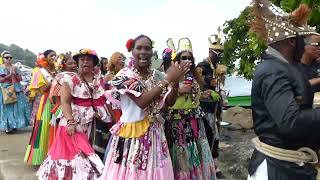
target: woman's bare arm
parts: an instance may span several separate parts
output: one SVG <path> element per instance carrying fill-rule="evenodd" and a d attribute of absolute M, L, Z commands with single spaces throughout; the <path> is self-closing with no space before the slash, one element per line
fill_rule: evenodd
<path fill-rule="evenodd" d="M 68 84 L 64 83 L 65 84 L 62 84 L 61 90 L 61 94 L 60 98 L 62 110 L 63 113 L 65 118 L 68 120 L 71 119 L 69 120 L 73 119 L 72 112 L 71 104 L 72 100 L 72 97 L 70 87 L 69 88 Z"/>
<path fill-rule="evenodd" d="M 158 86 L 155 86 L 149 91 L 142 94 L 141 96 L 137 97 L 131 94 L 127 93 L 127 94 L 139 107 L 143 109 L 147 107 L 153 100 L 154 98 L 158 97 L 162 93 L 162 89 Z"/>
<path fill-rule="evenodd" d="M 175 87 L 173 87 L 170 93 L 167 97 L 166 102 L 166 106 L 167 106 L 169 107 L 174 105 L 178 96 L 178 89 L 176 84 Z"/>

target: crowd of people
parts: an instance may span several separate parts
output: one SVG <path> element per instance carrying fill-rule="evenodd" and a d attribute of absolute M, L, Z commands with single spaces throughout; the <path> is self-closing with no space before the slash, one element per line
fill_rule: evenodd
<path fill-rule="evenodd" d="M 39 167 L 37 174 L 38 179 L 61 180 L 81 179 L 164 180 L 174 179 L 185 180 L 212 180 L 224 178 L 218 166 L 220 122 L 227 95 L 224 89 L 225 76 L 228 67 L 219 63 L 224 49 L 220 35 L 209 36 L 208 58 L 197 64 L 193 55 L 192 43 L 188 37 L 179 39 L 177 49 L 171 39 L 166 40 L 168 46 L 162 53 L 161 71 L 151 68 L 153 49 L 153 42 L 147 35 L 141 35 L 127 41 L 126 46 L 132 57 L 127 58 L 120 52 L 113 53 L 110 59 L 99 57 L 93 49 L 82 49 L 73 54 L 69 52 L 58 55 L 54 50 L 47 50 L 38 56 L 29 86 L 24 90 L 20 84 L 22 72 L 12 64 L 14 56 L 6 50 L 1 54 L 0 75 L 0 128 L 8 134 L 14 133 L 18 129 L 31 125 L 33 128 L 24 159 L 25 163 Z M 258 137 L 252 140 L 255 147 L 249 166 L 249 180 L 263 180 L 267 179 L 278 180 L 315 180 L 317 176 L 317 167 L 318 159 L 316 149 L 319 149 L 320 110 L 312 107 L 314 93 L 319 90 L 320 79 L 313 67 L 320 55 L 320 35 L 305 22 L 310 12 L 309 8 L 303 5 L 289 15 L 266 0 L 255 0 L 252 8 L 254 19 L 251 23 L 251 31 L 255 33 L 268 44 L 268 48 L 261 56 L 262 61 L 256 67 L 252 87 L 252 103 L 254 130 Z"/>
<path fill-rule="evenodd" d="M 18 129 L 32 125 L 33 128 L 24 158 L 25 163 L 39 167 L 37 174 L 38 179 L 164 179 L 208 179 L 212 180 L 224 175 L 217 169 L 218 145 L 218 121 L 221 117 L 222 107 L 225 94 L 222 89 L 226 72 L 226 66 L 218 64 L 224 49 L 219 36 L 210 36 L 209 57 L 197 66 L 193 55 L 192 42 L 187 38 L 181 38 L 176 49 L 173 43 L 168 41 L 168 47 L 163 52 L 162 72 L 151 68 L 153 52 L 153 42 L 148 36 L 140 35 L 134 39 L 130 39 L 125 46 L 132 55 L 129 59 L 129 63 L 125 63 L 127 58 L 120 52 L 113 53 L 110 59 L 100 58 L 94 50 L 88 49 L 82 49 L 76 53 L 67 52 L 59 55 L 53 50 L 47 50 L 39 55 L 32 73 L 32 78 L 26 90 L 18 86 L 21 79 L 19 69 L 12 64 L 13 58 L 12 54 L 6 51 L 1 54 L 4 63 L 0 65 L 1 100 L 0 105 L 0 127 L 8 134 L 14 133 Z"/>

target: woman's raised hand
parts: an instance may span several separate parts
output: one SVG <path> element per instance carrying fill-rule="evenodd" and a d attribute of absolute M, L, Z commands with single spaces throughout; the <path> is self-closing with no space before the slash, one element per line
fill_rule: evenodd
<path fill-rule="evenodd" d="M 171 66 L 169 68 L 166 73 L 166 77 L 165 79 L 170 82 L 178 82 L 181 78 L 182 77 L 190 70 L 190 65 L 191 67 L 192 63 L 187 61 L 183 61 L 179 63 L 178 62 L 172 63 L 171 62 Z"/>

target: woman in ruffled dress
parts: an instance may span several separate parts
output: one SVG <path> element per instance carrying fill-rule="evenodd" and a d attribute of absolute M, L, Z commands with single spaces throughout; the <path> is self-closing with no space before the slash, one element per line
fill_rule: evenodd
<path fill-rule="evenodd" d="M 191 42 L 188 38 L 183 38 L 179 40 L 179 46 L 173 61 L 180 63 L 188 61 L 192 63 L 190 71 L 179 81 L 178 96 L 173 106 L 169 107 L 163 115 L 166 119 L 165 128 L 165 132 L 169 147 L 172 160 L 175 180 L 195 179 L 200 180 L 216 180 L 214 161 L 212 157 L 205 131 L 204 122 L 206 120 L 204 114 L 199 105 L 201 96 L 206 97 L 210 95 L 210 91 L 207 91 L 202 94 L 200 90 L 200 86 L 202 81 L 196 71 Z M 165 62 L 164 67 L 169 67 L 167 64 L 171 62 Z"/>
<path fill-rule="evenodd" d="M 60 98 L 61 92 L 61 82 L 65 75 L 66 74 L 72 74 L 77 71 L 77 66 L 76 62 L 72 57 L 71 52 L 66 52 L 68 53 L 61 54 L 60 57 L 61 62 L 59 64 L 59 68 L 61 72 L 56 75 L 52 83 L 49 95 L 49 99 L 50 101 L 53 105 L 53 107 L 51 111 L 52 115 L 52 118 L 50 124 L 50 133 L 49 146 L 51 146 L 53 142 L 53 140 L 55 136 L 56 130 L 58 126 L 57 126 L 62 114 Z"/>
<path fill-rule="evenodd" d="M 30 84 L 28 87 L 29 95 L 29 99 L 33 101 L 33 106 L 31 116 L 31 123 L 34 125 L 28 146 L 25 155 L 24 162 L 31 165 L 40 165 L 44 160 L 49 148 L 50 130 L 50 123 L 52 112 L 51 114 L 52 105 L 48 98 L 51 85 L 53 79 L 57 72 L 54 64 L 56 59 L 56 52 L 52 50 L 46 50 L 43 54 L 39 55 L 39 56 L 36 62 L 38 66 L 33 70 L 32 77 Z"/>
<path fill-rule="evenodd" d="M 122 114 L 120 119 L 110 130 L 112 134 L 106 152 L 107 155 L 104 169 L 101 180 L 158 180 L 169 180 L 173 179 L 173 173 L 171 160 L 163 129 L 164 120 L 160 114 L 160 110 L 165 104 L 169 104 L 176 95 L 177 92 L 174 88 L 167 92 L 167 87 L 172 83 L 176 82 L 189 70 L 190 64 L 188 63 L 176 64 L 170 67 L 165 78 L 159 71 L 150 69 L 152 53 L 152 42 L 150 38 L 144 35 L 141 35 L 134 39 L 132 45 L 133 49 L 132 53 L 134 60 L 134 64 L 131 68 L 127 67 L 119 71 L 111 82 L 112 85 L 116 87 L 116 92 L 118 92 L 120 97 L 120 106 L 122 110 Z"/>
<path fill-rule="evenodd" d="M 10 52 L 4 51 L 1 55 L 4 61 L 4 64 L 0 65 L 0 129 L 4 129 L 7 134 L 15 131 L 19 128 L 25 127 L 29 125 L 30 112 L 30 108 L 29 103 L 26 97 L 23 92 L 23 88 L 20 82 L 22 80 L 21 76 L 21 72 L 19 68 L 15 67 L 12 63 L 13 58 Z M 10 98 L 9 99 L 10 95 L 15 95 L 15 98 Z M 3 92 L 8 93 L 3 95 Z"/>
<path fill-rule="evenodd" d="M 94 73 L 94 67 L 100 62 L 95 51 L 88 49 L 82 49 L 73 57 L 78 64 L 79 70 L 78 74 L 65 74 L 61 82 L 61 105 L 63 114 L 60 120 L 54 141 L 49 151 L 47 158 L 40 167 L 37 173 L 38 178 L 45 180 L 50 179 L 77 180 L 89 180 L 96 179 L 101 175 L 103 168 L 103 163 L 90 144 L 91 139 L 91 135 L 93 131 L 94 121 L 101 120 L 101 121 L 110 122 L 111 118 L 106 107 L 106 99 L 104 95 L 105 92 L 102 85 L 100 76 L 95 74 Z"/>

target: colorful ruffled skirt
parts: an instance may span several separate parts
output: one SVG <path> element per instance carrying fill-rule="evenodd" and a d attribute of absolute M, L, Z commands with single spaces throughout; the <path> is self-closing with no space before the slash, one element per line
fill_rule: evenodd
<path fill-rule="evenodd" d="M 112 135 L 106 150 L 106 156 L 105 167 L 100 180 L 173 180 L 172 164 L 163 128 L 163 124 L 159 121 L 149 122 L 149 118 L 146 117 L 145 119 L 135 123 L 127 123 L 119 122 L 112 127 L 111 131 Z"/>
<path fill-rule="evenodd" d="M 87 134 L 81 132 L 77 132 L 71 136 L 67 133 L 67 128 L 64 126 L 59 126 L 56 132 L 56 136 L 52 145 L 49 151 L 48 156 L 42 164 L 39 169 L 37 173 L 38 178 L 42 180 L 90 180 L 97 179 L 101 175 L 103 168 L 103 164 L 99 157 L 95 154 L 93 149 L 89 143 L 88 139 Z"/>
<path fill-rule="evenodd" d="M 204 122 L 204 114 L 200 108 L 199 109 L 179 110 L 169 110 L 162 116 L 166 118 L 165 128 L 165 132 L 169 147 L 173 165 L 174 175 L 175 180 L 215 180 L 215 168 L 214 161 L 211 154 L 210 149 L 206 135 L 203 120 Z"/>
<path fill-rule="evenodd" d="M 39 104 L 34 104 L 33 108 L 39 108 L 32 111 L 36 111 L 34 122 L 34 125 L 30 139 L 25 155 L 24 160 L 27 164 L 34 165 L 40 165 L 46 157 L 49 148 L 50 130 L 49 132 L 50 127 L 50 123 L 52 115 L 51 113 L 52 105 L 48 99 L 48 94 L 45 94 L 41 96 L 41 98 Z"/>

